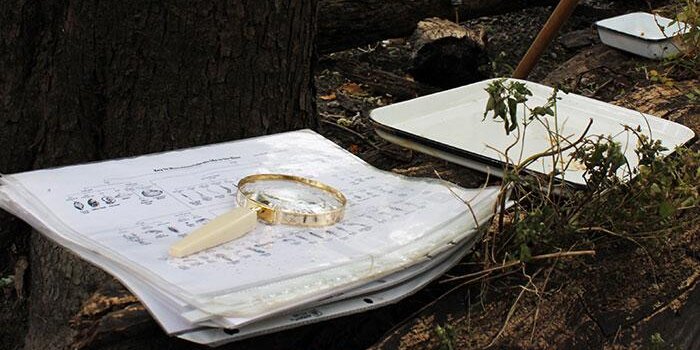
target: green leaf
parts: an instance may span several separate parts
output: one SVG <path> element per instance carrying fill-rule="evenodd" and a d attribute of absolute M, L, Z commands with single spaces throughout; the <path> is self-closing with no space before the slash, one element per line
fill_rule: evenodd
<path fill-rule="evenodd" d="M 510 98 L 509 100 L 508 98 L 508 112 L 510 116 L 510 124 L 507 128 L 507 134 L 512 131 L 516 129 L 517 129 L 517 117 L 516 113 L 517 109 L 517 101 L 514 99 Z"/>
<path fill-rule="evenodd" d="M 524 262 L 528 262 L 531 258 L 532 257 L 530 248 L 525 244 L 521 244 L 520 247 L 519 256 L 521 261 Z"/>
<path fill-rule="evenodd" d="M 693 196 L 689 196 L 691 197 L 687 197 L 681 204 L 682 207 L 686 207 L 694 205 L 697 199 Z"/>
<path fill-rule="evenodd" d="M 4 288 L 9 286 L 13 284 L 14 282 L 14 275 L 8 275 L 8 276 L 0 278 L 0 288 Z"/>
<path fill-rule="evenodd" d="M 675 213 L 676 209 L 673 205 L 673 204 L 668 201 L 663 201 L 659 206 L 659 214 L 663 219 L 668 218 Z"/>
<path fill-rule="evenodd" d="M 486 109 L 486 110 L 484 114 L 485 115 L 490 111 L 494 109 L 495 102 L 493 96 L 490 96 L 487 102 Z"/>
<path fill-rule="evenodd" d="M 511 113 L 511 122 L 509 130 L 509 132 L 517 129 L 517 118 L 515 114 L 516 113 Z"/>
<path fill-rule="evenodd" d="M 515 99 L 509 98 L 508 101 L 508 107 L 511 120 L 515 120 L 515 117 L 517 109 L 517 102 Z"/>
<path fill-rule="evenodd" d="M 506 118 L 506 105 L 501 102 L 500 102 L 496 104 L 495 109 L 495 114 L 499 117 L 505 120 Z"/>
<path fill-rule="evenodd" d="M 649 185 L 649 190 L 651 194 L 657 194 L 661 193 L 661 189 L 657 183 L 652 183 L 650 187 Z"/>

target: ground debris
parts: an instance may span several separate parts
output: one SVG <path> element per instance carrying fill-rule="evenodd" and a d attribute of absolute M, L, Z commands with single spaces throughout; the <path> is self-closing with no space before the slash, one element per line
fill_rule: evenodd
<path fill-rule="evenodd" d="M 80 310 L 71 321 L 71 327 L 76 331 L 70 347 L 76 349 L 85 349 L 94 347 L 132 335 L 143 334 L 145 330 L 152 328 L 156 330 L 158 326 L 153 320 L 138 299 L 115 280 L 110 280 L 105 283 L 85 302 Z"/>

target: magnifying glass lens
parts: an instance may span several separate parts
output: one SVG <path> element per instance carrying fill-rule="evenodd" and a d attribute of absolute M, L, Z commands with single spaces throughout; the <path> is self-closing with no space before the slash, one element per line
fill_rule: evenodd
<path fill-rule="evenodd" d="M 339 209 L 343 207 L 343 203 L 335 196 L 331 193 L 320 188 L 296 181 L 282 180 L 260 180 L 242 185 L 239 190 L 244 196 L 266 206 L 279 210 L 287 212 L 308 213 L 320 213 Z"/>
<path fill-rule="evenodd" d="M 253 230 L 258 220 L 271 224 L 281 224 L 314 227 L 332 225 L 342 219 L 347 198 L 339 191 L 318 181 L 291 175 L 273 174 L 259 174 L 246 177 L 239 181 L 237 195 L 238 207 L 214 219 L 171 246 L 169 253 L 175 257 L 183 257 L 241 237 Z"/>

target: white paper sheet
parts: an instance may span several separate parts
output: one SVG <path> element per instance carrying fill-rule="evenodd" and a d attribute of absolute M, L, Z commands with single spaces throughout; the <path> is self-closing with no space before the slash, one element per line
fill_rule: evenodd
<path fill-rule="evenodd" d="M 232 322 L 242 324 L 311 301 L 337 294 L 339 289 L 360 286 L 375 278 L 412 265 L 415 260 L 450 241 L 464 236 L 465 227 L 476 226 L 462 201 L 454 196 L 443 183 L 411 180 L 374 169 L 331 142 L 309 130 L 289 133 L 133 158 L 23 173 L 2 178 L 2 188 L 11 203 L 20 197 L 36 202 L 41 215 L 52 215 L 65 226 L 56 229 L 69 239 L 124 267 L 182 301 L 211 314 L 232 317 Z M 242 177 L 257 173 L 285 173 L 313 178 L 340 189 L 349 198 L 345 219 L 333 227 L 314 229 L 262 225 L 244 238 L 183 259 L 169 258 L 166 250 L 174 242 L 208 220 L 233 207 L 234 184 Z M 464 198 L 479 194 L 474 203 L 480 222 L 488 219 L 495 200 L 495 189 L 467 191 L 456 189 Z M 439 229 L 449 223 L 461 228 L 448 232 Z"/>
<path fill-rule="evenodd" d="M 220 329 L 207 329 L 197 330 L 178 335 L 181 338 L 194 342 L 211 346 L 218 346 L 247 338 L 331 319 L 377 308 L 394 303 L 416 292 L 438 277 L 445 273 L 470 251 L 470 247 L 474 243 L 476 235 L 461 244 L 446 252 L 440 258 L 426 265 L 427 269 L 414 276 L 388 288 L 373 290 L 365 289 L 353 296 L 311 307 L 286 315 L 282 315 L 268 319 L 232 330 Z"/>
<path fill-rule="evenodd" d="M 258 335 L 329 319 L 335 317 L 363 311 L 369 308 L 378 307 L 388 302 L 410 295 L 417 288 L 408 288 L 415 285 L 417 280 L 425 282 L 436 278 L 468 252 L 478 235 L 471 235 L 457 244 L 450 244 L 446 251 L 432 257 L 426 257 L 425 261 L 379 280 L 373 281 L 361 287 L 348 291 L 299 311 L 266 319 L 251 325 L 237 328 L 234 334 L 226 330 L 201 327 L 234 327 L 220 320 L 222 324 L 210 323 L 195 324 L 182 317 L 180 313 L 191 308 L 184 303 L 169 295 L 164 295 L 163 291 L 138 278 L 135 274 L 87 249 L 56 234 L 58 230 L 37 216 L 28 213 L 36 209 L 32 203 L 22 202 L 21 197 L 13 208 L 13 214 L 26 220 L 36 229 L 76 253 L 82 258 L 101 267 L 125 285 L 131 292 L 135 294 L 167 334 L 179 334 L 181 338 L 202 344 L 216 346 Z M 381 303 L 381 298 L 371 294 L 385 295 L 387 289 L 392 289 L 392 299 Z M 372 305 L 364 305 L 368 296 L 378 301 Z M 0 202 L 6 199 L 0 190 Z"/>

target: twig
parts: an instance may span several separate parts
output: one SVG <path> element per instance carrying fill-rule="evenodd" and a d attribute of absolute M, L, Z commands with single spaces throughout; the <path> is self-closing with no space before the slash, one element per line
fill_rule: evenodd
<path fill-rule="evenodd" d="M 484 181 L 484 183 L 481 188 L 479 192 L 478 192 L 473 196 L 469 200 L 470 202 L 477 198 L 488 186 L 488 185 L 490 178 L 490 172 L 487 172 L 486 174 L 486 178 Z"/>
<path fill-rule="evenodd" d="M 531 344 L 533 341 L 536 329 L 536 325 L 539 315 L 541 303 L 543 298 L 539 296 L 536 309 L 533 318 L 532 328 L 530 340 Z M 547 272 L 542 288 L 542 293 L 546 293 L 547 284 L 559 258 L 556 259 Z"/>
<path fill-rule="evenodd" d="M 598 93 L 608 85 L 615 80 L 611 79 L 610 79 L 605 82 L 597 87 L 593 92 L 592 90 L 592 96 L 597 96 Z"/>
<path fill-rule="evenodd" d="M 445 283 L 457 280 L 461 280 L 470 278 L 484 274 L 487 274 L 496 271 L 505 269 L 525 263 L 520 260 L 515 260 L 510 262 L 509 262 L 502 265 L 486 269 L 473 273 L 444 280 L 440 281 L 440 283 Z M 531 257 L 529 261 L 545 260 L 553 258 L 570 257 L 576 256 L 591 255 L 595 255 L 595 250 L 583 250 L 581 251 L 575 251 L 552 253 L 544 254 Z"/>
<path fill-rule="evenodd" d="M 397 158 L 402 161 L 406 161 L 407 159 L 399 154 L 395 154 L 378 146 L 371 141 L 365 136 L 356 131 L 342 125 L 336 123 L 332 121 L 326 120 L 321 119 L 320 121 L 323 123 L 334 126 L 351 134 L 359 138 L 376 150 L 387 154 Z"/>
<path fill-rule="evenodd" d="M 537 159 L 554 155 L 572 148 L 581 142 L 585 139 L 592 124 L 593 120 L 589 118 L 589 121 L 584 131 L 578 139 L 573 143 L 562 148 L 551 149 L 542 153 L 536 154 L 529 157 L 523 162 L 517 165 L 514 170 L 517 174 L 521 169 L 525 168 Z"/>
<path fill-rule="evenodd" d="M 368 143 L 369 145 L 378 150 L 382 150 L 380 148 L 371 142 L 369 140 L 367 137 L 361 134 L 356 131 L 344 126 L 331 121 L 325 120 L 321 120 L 322 123 L 325 123 L 336 127 L 350 133 Z"/>
<path fill-rule="evenodd" d="M 700 216 L 696 216 L 691 218 L 687 218 L 687 217 L 680 221 L 681 223 L 678 225 L 647 231 L 639 231 L 634 235 L 640 238 L 646 238 L 653 237 L 656 235 L 666 231 L 666 232 L 683 228 L 685 228 L 696 223 L 700 221 Z"/>
<path fill-rule="evenodd" d="M 618 338 L 622 329 L 622 325 L 620 324 L 618 327 L 618 328 L 611 343 L 613 347 L 616 345 Z"/>
<path fill-rule="evenodd" d="M 445 182 L 444 183 L 445 187 L 459 200 L 463 202 L 468 208 L 470 212 L 476 226 L 477 231 L 481 230 L 480 229 L 480 225 L 475 213 L 469 201 L 462 198 L 452 189 L 449 182 L 443 180 L 437 170 L 433 169 L 434 172 L 438 179 Z"/>
<path fill-rule="evenodd" d="M 508 324 L 516 309 L 518 303 L 526 291 L 528 291 L 527 287 L 532 283 L 532 277 L 528 276 L 528 282 L 521 290 L 513 304 L 509 310 L 505 321 L 498 333 L 494 337 L 490 343 L 485 348 L 489 348 L 493 346 L 497 340 L 503 333 L 507 327 Z M 535 276 L 542 270 L 540 269 L 532 275 Z"/>
<path fill-rule="evenodd" d="M 323 112 L 318 112 L 320 116 L 330 119 L 336 119 L 347 118 L 347 116 L 339 114 L 334 114 Z"/>

